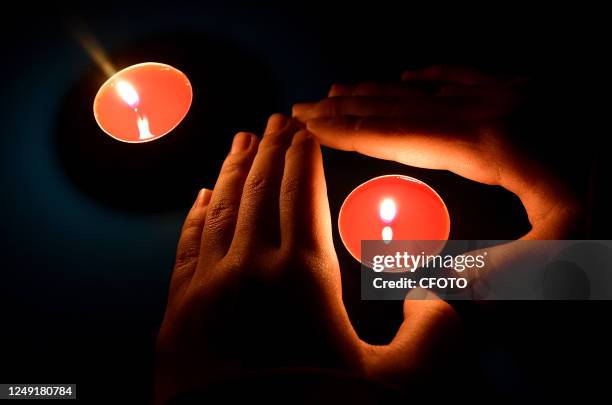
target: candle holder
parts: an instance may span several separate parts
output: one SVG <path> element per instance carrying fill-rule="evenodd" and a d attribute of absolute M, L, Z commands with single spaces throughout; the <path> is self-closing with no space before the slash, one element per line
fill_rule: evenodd
<path fill-rule="evenodd" d="M 147 62 L 130 66 L 116 73 L 103 84 L 97 94 L 94 101 L 94 114 L 96 121 L 102 130 L 112 137 L 122 142 L 137 143 L 148 142 L 162 137 L 174 129 L 185 117 L 191 105 L 193 95 L 191 85 L 186 75 L 172 66 L 160 63 Z"/>
<path fill-rule="evenodd" d="M 346 198 L 340 210 L 338 224 L 341 240 L 349 252 L 356 260 L 361 261 L 361 242 L 368 240 L 381 240 L 387 243 L 400 240 L 425 241 L 447 241 L 450 231 L 450 219 L 446 205 L 436 191 L 424 182 L 408 176 L 400 175 L 386 175 L 371 179 L 355 188 Z M 444 244 L 425 244 L 429 246 L 435 246 L 438 251 Z M 436 254 L 440 252 L 429 251 L 425 254 Z"/>

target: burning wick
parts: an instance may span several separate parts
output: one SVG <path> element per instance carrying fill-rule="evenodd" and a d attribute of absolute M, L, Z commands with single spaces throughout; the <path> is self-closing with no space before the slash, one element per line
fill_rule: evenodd
<path fill-rule="evenodd" d="M 147 62 L 128 67 L 112 75 L 101 87 L 94 100 L 94 116 L 101 129 L 107 134 L 120 141 L 131 143 L 140 143 L 152 141 L 158 139 L 172 131 L 185 117 L 191 105 L 193 95 L 191 85 L 185 74 L 171 66 L 159 63 Z"/>
<path fill-rule="evenodd" d="M 382 240 L 387 243 L 391 241 L 393 238 L 393 231 L 391 227 L 389 226 L 385 226 L 382 230 Z"/>
<path fill-rule="evenodd" d="M 139 133 L 139 139 L 142 140 L 149 139 L 154 137 L 150 132 L 148 120 L 138 111 L 139 97 L 137 92 L 131 84 L 126 81 L 118 81 L 116 85 L 116 89 L 120 96 L 138 115 L 137 120 L 137 125 Z"/>

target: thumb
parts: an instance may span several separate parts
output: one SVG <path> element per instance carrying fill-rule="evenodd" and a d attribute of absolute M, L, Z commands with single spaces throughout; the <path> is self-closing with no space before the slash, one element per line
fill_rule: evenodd
<path fill-rule="evenodd" d="M 369 374 L 378 379 L 392 383 L 402 383 L 419 372 L 428 371 L 427 368 L 432 365 L 436 356 L 447 351 L 458 334 L 461 328 L 459 317 L 449 304 L 441 300 L 432 292 L 422 289 L 414 289 L 407 296 L 403 306 L 404 320 L 390 344 L 383 346 L 375 346 L 371 348 L 373 355 L 368 366 Z"/>

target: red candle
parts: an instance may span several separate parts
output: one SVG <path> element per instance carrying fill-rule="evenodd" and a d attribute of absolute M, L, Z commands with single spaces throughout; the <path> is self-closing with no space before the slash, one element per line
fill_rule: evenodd
<path fill-rule="evenodd" d="M 149 62 L 131 66 L 116 73 L 102 85 L 94 100 L 94 116 L 101 129 L 110 136 L 120 141 L 132 143 L 148 142 L 160 138 L 174 129 L 186 115 L 192 102 L 192 87 L 185 74 L 171 66 L 159 63 Z"/>
<path fill-rule="evenodd" d="M 415 240 L 419 241 L 436 240 L 447 240 L 450 232 L 450 218 L 446 207 L 440 196 L 429 186 L 423 182 L 408 176 L 398 175 L 387 175 L 372 179 L 360 185 L 351 192 L 345 200 L 340 210 L 339 219 L 339 230 L 341 238 L 345 246 L 354 258 L 361 262 L 361 240 L 381 240 L 385 241 L 400 240 Z M 436 254 L 439 252 L 424 252 L 428 254 Z M 443 246 L 437 244 L 426 246 Z"/>

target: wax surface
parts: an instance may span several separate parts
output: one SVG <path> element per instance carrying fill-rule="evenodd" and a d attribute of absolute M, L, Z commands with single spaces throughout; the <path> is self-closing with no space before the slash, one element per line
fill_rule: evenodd
<path fill-rule="evenodd" d="M 98 124 L 103 131 L 115 139 L 126 142 L 135 143 L 147 142 L 157 139 L 169 133 L 183 120 L 189 110 L 192 100 L 192 87 L 185 74 L 171 66 L 159 63 L 149 62 L 131 66 L 116 73 L 102 85 L 94 100 L 94 115 Z"/>
<path fill-rule="evenodd" d="M 361 261 L 361 240 L 447 240 L 450 232 L 450 218 L 446 207 L 440 196 L 428 185 L 416 179 L 407 176 L 397 175 L 388 175 L 372 179 L 355 188 L 344 201 L 339 214 L 339 230 L 341 238 L 345 246 L 354 258 Z M 439 252 L 426 252 L 434 254 Z"/>

